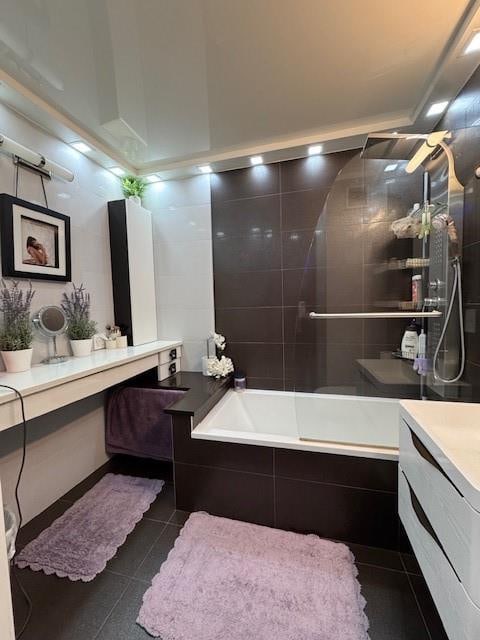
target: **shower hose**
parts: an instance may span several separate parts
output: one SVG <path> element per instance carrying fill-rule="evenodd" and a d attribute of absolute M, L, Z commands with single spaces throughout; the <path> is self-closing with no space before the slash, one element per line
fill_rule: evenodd
<path fill-rule="evenodd" d="M 448 384 L 458 382 L 464 373 L 465 363 L 465 341 L 463 315 L 463 309 L 461 273 L 461 267 L 459 258 L 455 257 L 452 262 L 452 266 L 454 270 L 454 277 L 451 295 L 444 323 L 438 343 L 434 353 L 433 362 L 433 372 L 435 380 Z M 457 296 L 458 302 L 461 356 L 457 375 L 451 378 L 445 378 L 440 375 L 437 370 L 438 359 L 439 353 L 447 331 L 455 301 Z"/>

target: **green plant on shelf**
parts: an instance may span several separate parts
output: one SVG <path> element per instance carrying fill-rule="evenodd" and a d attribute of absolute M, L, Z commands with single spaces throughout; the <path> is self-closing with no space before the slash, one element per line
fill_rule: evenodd
<path fill-rule="evenodd" d="M 127 175 L 121 179 L 123 193 L 126 198 L 133 196 L 141 198 L 144 194 L 147 184 L 144 178 L 131 175 Z"/>

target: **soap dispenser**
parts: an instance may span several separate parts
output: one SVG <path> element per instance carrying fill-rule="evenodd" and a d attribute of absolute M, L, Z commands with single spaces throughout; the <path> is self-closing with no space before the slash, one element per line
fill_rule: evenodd
<path fill-rule="evenodd" d="M 414 320 L 408 325 L 405 331 L 403 337 L 402 341 L 401 346 L 402 357 L 410 360 L 414 360 L 417 356 L 418 352 L 419 341 L 417 329 L 417 326 Z"/>

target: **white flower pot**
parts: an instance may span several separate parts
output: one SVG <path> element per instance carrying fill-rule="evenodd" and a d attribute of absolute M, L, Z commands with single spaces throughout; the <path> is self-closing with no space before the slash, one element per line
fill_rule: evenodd
<path fill-rule="evenodd" d="M 70 340 L 70 344 L 72 349 L 73 355 L 76 357 L 84 357 L 90 355 L 92 350 L 92 339 L 73 340 Z"/>
<path fill-rule="evenodd" d="M 30 349 L 26 349 L 14 351 L 2 351 L 1 353 L 7 372 L 12 373 L 27 371 L 31 368 L 31 363 L 33 351 L 31 347 Z"/>
<path fill-rule="evenodd" d="M 129 200 L 130 200 L 137 204 L 141 206 L 141 198 L 139 196 L 131 195 L 133 196 L 129 196 Z"/>

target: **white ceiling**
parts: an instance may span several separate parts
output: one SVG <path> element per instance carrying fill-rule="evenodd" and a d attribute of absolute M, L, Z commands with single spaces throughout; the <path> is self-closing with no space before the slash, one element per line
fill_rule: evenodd
<path fill-rule="evenodd" d="M 119 158 L 139 170 L 181 173 L 193 164 L 216 161 L 221 169 L 239 165 L 252 152 L 270 152 L 269 160 L 284 157 L 287 148 L 291 157 L 303 154 L 307 142 L 324 141 L 327 151 L 359 144 L 361 133 L 412 126 L 431 128 L 422 111 L 425 101 L 431 97 L 452 98 L 479 62 L 480 58 L 458 59 L 457 51 L 478 17 L 478 2 L 463 0 L 403 0 L 399 2 L 380 0 L 134 0 L 1 0 L 0 25 L 0 66 L 4 73 L 0 97 L 70 142 L 82 133 L 118 162 Z"/>

